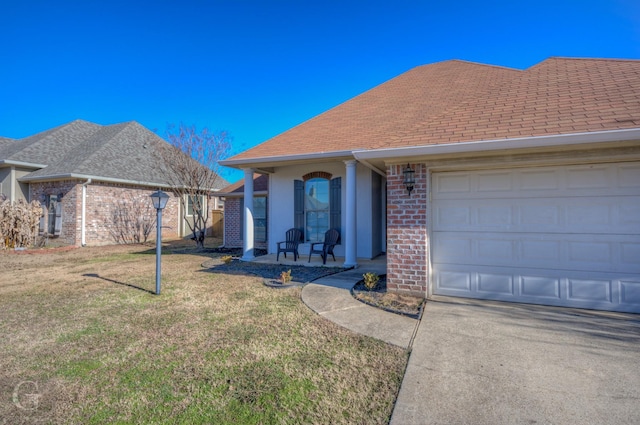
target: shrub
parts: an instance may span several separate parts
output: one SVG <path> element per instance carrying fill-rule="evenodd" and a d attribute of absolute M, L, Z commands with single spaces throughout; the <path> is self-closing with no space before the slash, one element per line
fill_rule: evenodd
<path fill-rule="evenodd" d="M 113 240 L 118 244 L 139 243 L 146 243 L 151 233 L 156 226 L 156 220 L 153 209 L 147 199 L 136 198 L 129 194 L 126 199 L 118 200 L 109 216 L 105 218 L 105 222 L 109 224 L 109 232 Z"/>
<path fill-rule="evenodd" d="M 23 200 L 19 200 L 15 203 L 5 200 L 0 202 L 0 249 L 10 248 L 27 247 L 35 243 L 38 231 L 38 225 L 43 212 L 41 205 L 35 201 L 28 203 Z"/>
<path fill-rule="evenodd" d="M 379 282 L 380 278 L 376 273 L 368 272 L 370 273 L 367 273 L 363 274 L 364 282 L 364 286 L 370 291 L 374 290 Z"/>
<path fill-rule="evenodd" d="M 291 269 L 287 270 L 289 271 L 282 271 L 280 277 L 280 279 L 283 285 L 284 284 L 289 283 L 292 279 L 291 273 Z"/>

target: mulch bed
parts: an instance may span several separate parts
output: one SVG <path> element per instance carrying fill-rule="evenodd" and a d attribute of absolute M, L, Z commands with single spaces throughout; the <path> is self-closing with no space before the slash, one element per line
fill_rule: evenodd
<path fill-rule="evenodd" d="M 364 303 L 390 312 L 407 316 L 412 318 L 419 319 L 421 314 L 424 303 L 424 299 L 418 297 L 390 292 L 387 292 L 386 279 L 386 275 L 381 275 L 377 286 L 372 290 L 367 289 L 364 284 L 364 280 L 360 281 L 352 288 L 351 292 L 355 299 Z"/>
<path fill-rule="evenodd" d="M 320 278 L 344 271 L 344 268 L 336 267 L 312 267 L 289 265 L 269 264 L 239 261 L 238 257 L 242 256 L 242 249 L 214 248 L 205 250 L 205 252 L 216 253 L 233 256 L 234 258 L 230 263 L 224 264 L 218 257 L 207 261 L 202 265 L 210 272 L 219 273 L 253 275 L 263 278 L 265 286 L 276 288 L 286 288 L 303 285 L 314 281 Z M 425 299 L 407 295 L 387 292 L 386 281 L 386 275 L 382 275 L 376 289 L 369 291 L 364 285 L 364 281 L 358 282 L 351 291 L 352 295 L 359 301 L 380 309 L 418 319 L 421 314 Z M 281 273 L 291 270 L 291 282 L 283 285 L 280 280 Z M 267 251 L 261 250 L 254 250 L 254 256 L 265 255 Z"/>
<path fill-rule="evenodd" d="M 215 264 L 207 263 L 203 264 L 210 272 L 219 273 L 227 273 L 252 275 L 264 278 L 271 284 L 267 285 L 277 287 L 273 281 L 278 281 L 282 272 L 291 271 L 292 282 L 288 285 L 278 285 L 281 287 L 287 287 L 311 282 L 322 277 L 334 274 L 345 270 L 339 267 L 314 267 L 296 266 L 247 262 L 235 259 L 227 264 Z"/>

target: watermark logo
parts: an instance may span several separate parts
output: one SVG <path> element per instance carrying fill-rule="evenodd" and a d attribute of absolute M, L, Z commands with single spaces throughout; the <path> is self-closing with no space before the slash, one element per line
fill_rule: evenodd
<path fill-rule="evenodd" d="M 14 387 L 13 396 L 13 402 L 16 407 L 22 410 L 29 411 L 35 411 L 38 407 L 40 395 L 38 391 L 38 383 L 34 381 L 22 381 Z"/>

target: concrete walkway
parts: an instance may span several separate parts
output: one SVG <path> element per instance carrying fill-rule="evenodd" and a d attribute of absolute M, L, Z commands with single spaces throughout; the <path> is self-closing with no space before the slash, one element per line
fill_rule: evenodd
<path fill-rule="evenodd" d="M 363 273 L 372 272 L 382 275 L 386 273 L 386 264 L 373 261 L 363 263 L 356 269 L 352 269 L 319 279 L 305 286 L 302 291 L 302 300 L 310 308 L 329 320 L 355 332 L 375 338 L 403 348 L 409 348 L 417 329 L 418 320 L 384 311 L 367 305 L 354 299 L 349 291 L 362 277 Z"/>

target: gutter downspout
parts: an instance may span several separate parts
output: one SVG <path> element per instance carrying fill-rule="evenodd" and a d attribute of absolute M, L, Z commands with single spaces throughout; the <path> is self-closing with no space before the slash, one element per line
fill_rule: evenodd
<path fill-rule="evenodd" d="M 88 178 L 87 181 L 82 184 L 82 200 L 81 223 L 81 245 L 82 247 L 86 246 L 86 229 L 85 231 L 86 223 L 86 190 L 87 186 L 92 182 L 92 178 Z"/>

